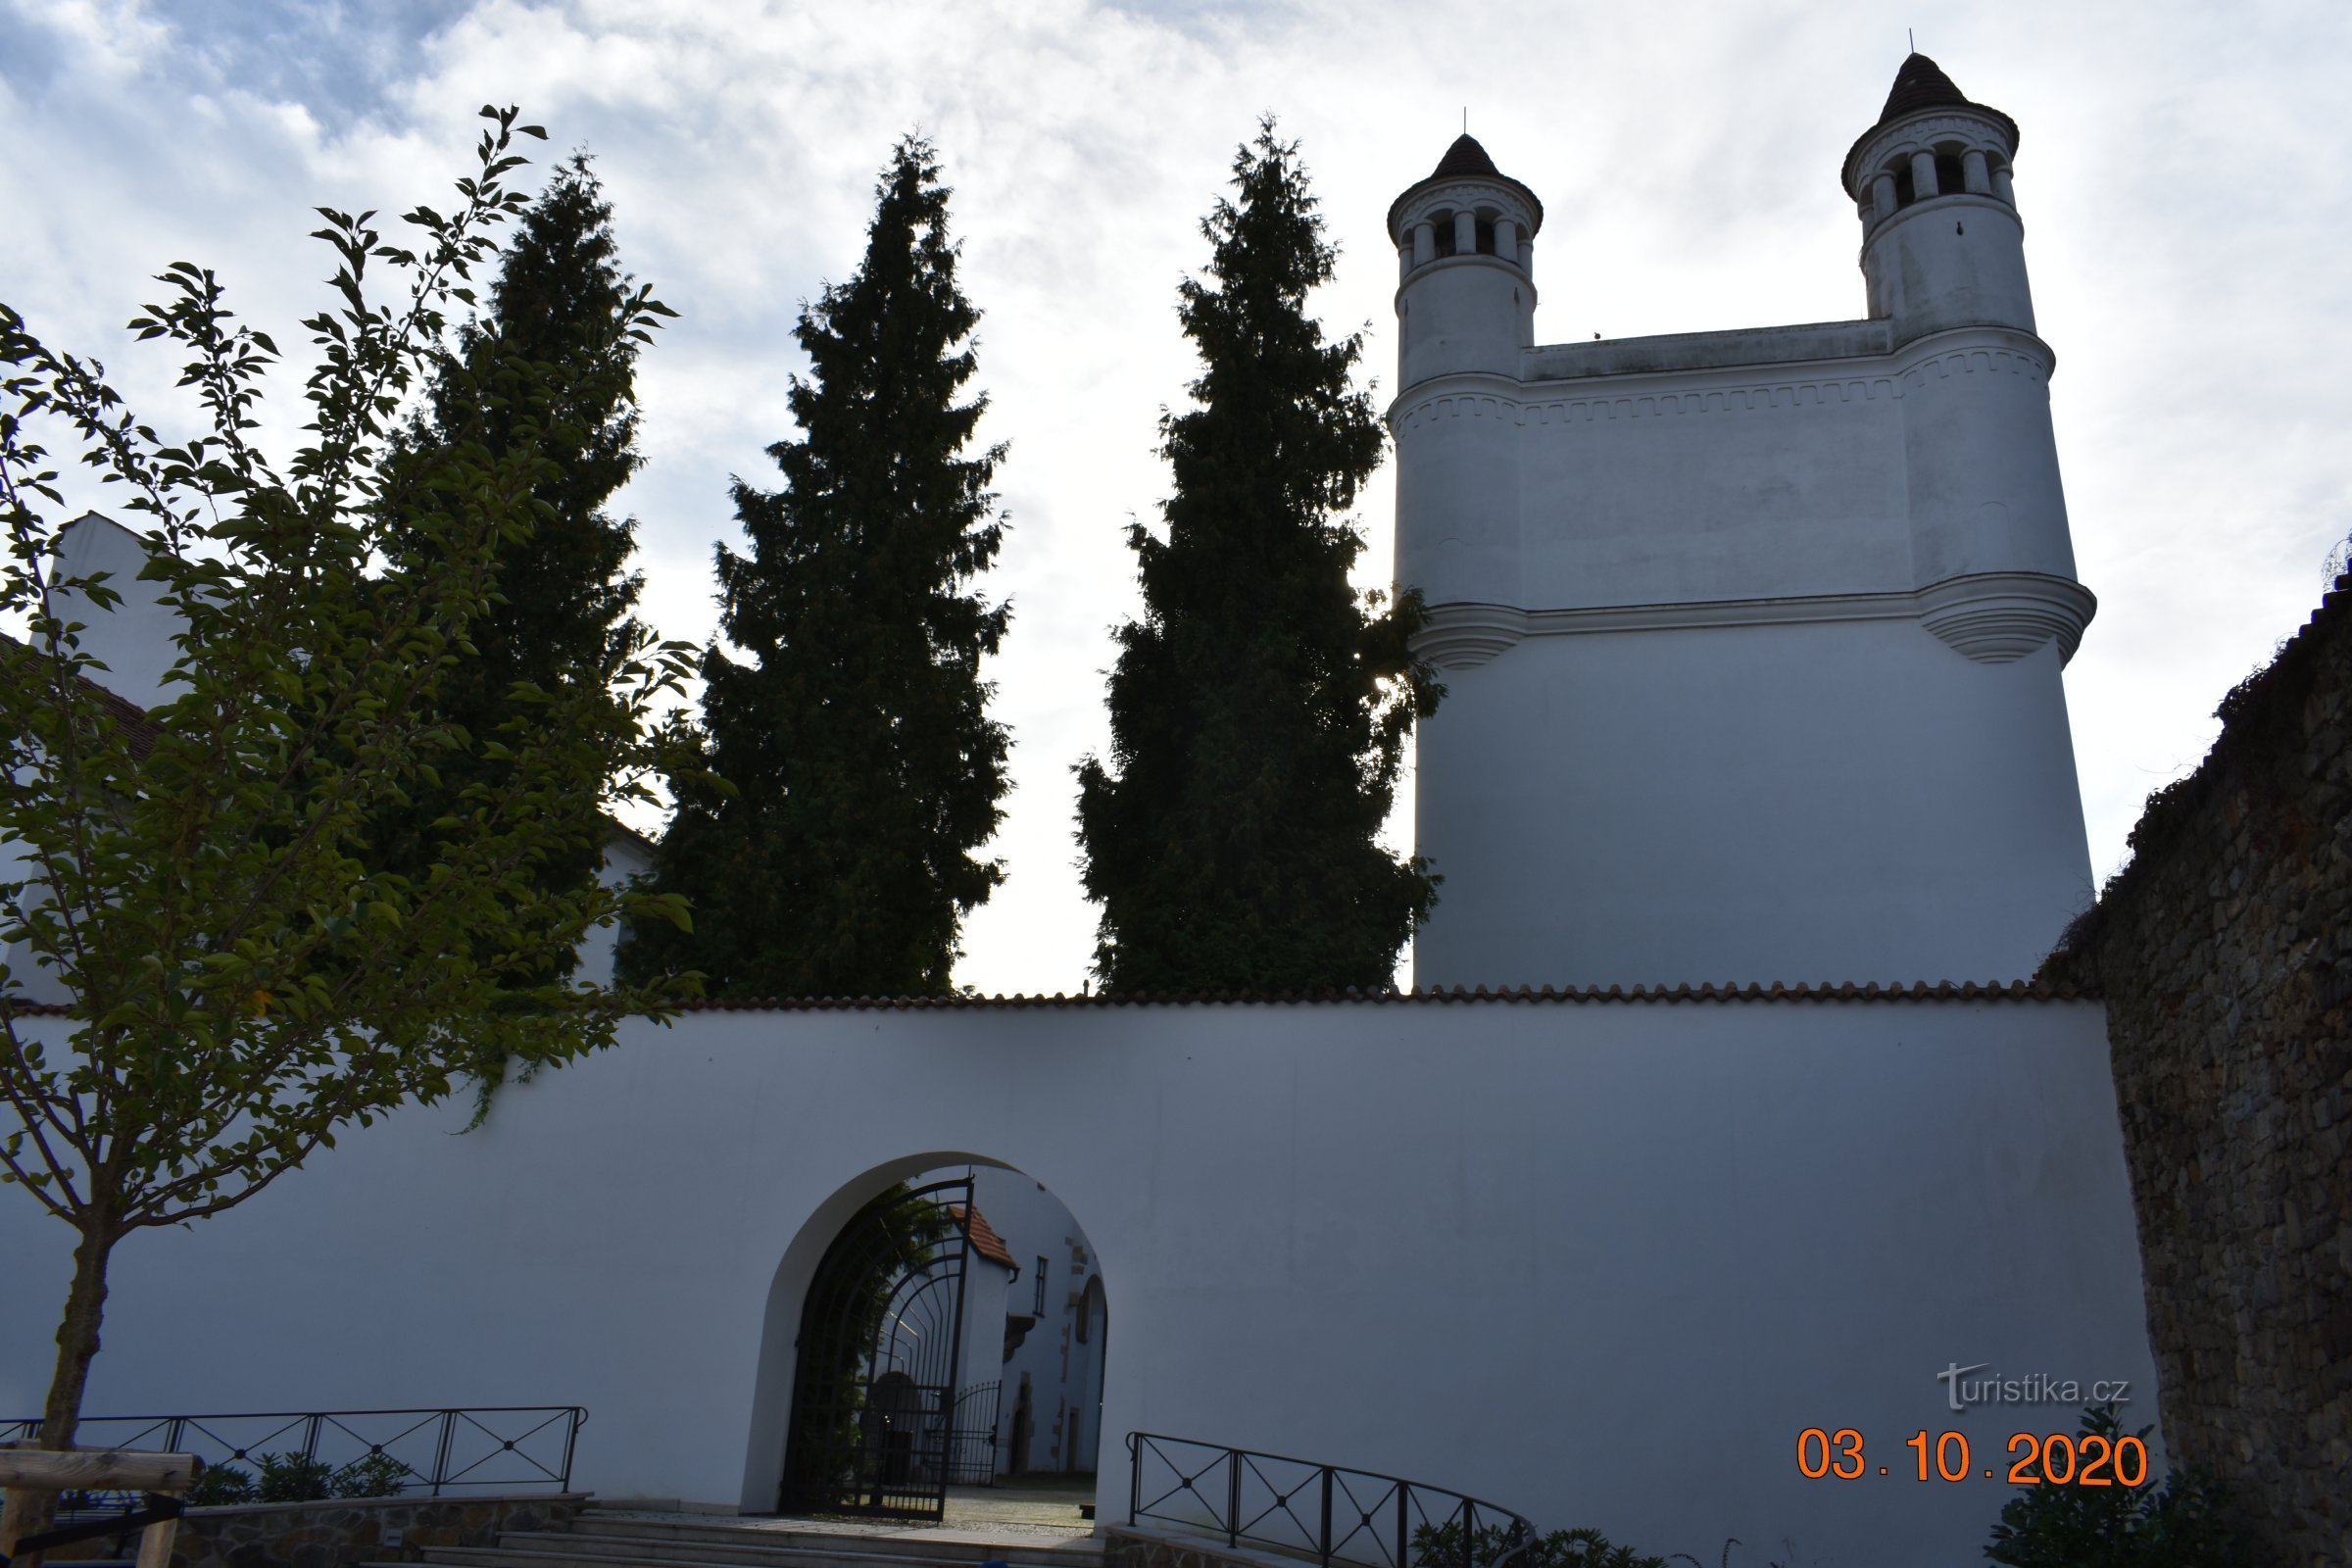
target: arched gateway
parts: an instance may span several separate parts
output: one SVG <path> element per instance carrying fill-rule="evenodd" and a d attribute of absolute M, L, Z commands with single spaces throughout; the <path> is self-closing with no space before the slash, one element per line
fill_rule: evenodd
<path fill-rule="evenodd" d="M 897 1184 L 857 1211 L 828 1248 L 811 1280 L 801 1316 L 784 1471 L 776 1506 L 784 1513 L 855 1513 L 936 1520 L 943 1516 L 960 1388 L 967 1259 L 971 1250 L 972 1179 L 968 1175 L 912 1188 Z"/>

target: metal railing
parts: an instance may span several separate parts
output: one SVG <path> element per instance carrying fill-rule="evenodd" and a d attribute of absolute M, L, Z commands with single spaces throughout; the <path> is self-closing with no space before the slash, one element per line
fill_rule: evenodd
<path fill-rule="evenodd" d="M 1392 1476 L 1159 1435 L 1130 1432 L 1126 1441 L 1131 1459 L 1130 1523 L 1147 1520 L 1318 1561 L 1363 1568 L 1524 1568 L 1536 1533 L 1525 1516 L 1464 1494 Z"/>
<path fill-rule="evenodd" d="M 568 1490 L 577 1435 L 588 1414 L 581 1406 L 303 1412 L 270 1412 L 84 1418 L 77 1424 L 76 1446 L 199 1454 L 213 1472 L 233 1464 L 252 1469 L 265 1454 L 339 1469 L 372 1459 L 388 1459 L 406 1474 L 399 1482 L 399 1494 L 441 1495 L 446 1492 Z M 43 1422 L 33 1419 L 0 1419 L 0 1441 L 37 1441 Z M 373 1469 L 387 1474 L 392 1466 L 377 1463 Z"/>

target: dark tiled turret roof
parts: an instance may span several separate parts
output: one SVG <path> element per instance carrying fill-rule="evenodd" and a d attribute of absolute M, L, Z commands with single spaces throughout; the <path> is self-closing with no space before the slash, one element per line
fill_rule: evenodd
<path fill-rule="evenodd" d="M 1913 52 L 1901 64 L 1878 123 L 1882 125 L 1901 117 L 1926 109 L 1950 106 L 1966 106 L 1969 100 L 1931 58 Z"/>
<path fill-rule="evenodd" d="M 1417 193 L 1434 184 L 1448 180 L 1470 178 L 1491 180 L 1513 187 L 1530 205 L 1535 219 L 1528 231 L 1531 236 L 1542 226 L 1543 205 L 1529 188 L 1519 181 L 1501 173 L 1481 144 L 1465 132 L 1450 145 L 1431 174 L 1410 187 L 1393 203 L 1388 215 L 1388 229 L 1393 239 L 1396 238 L 1396 226 L 1401 209 Z"/>
<path fill-rule="evenodd" d="M 1849 192 L 1853 193 L 1854 163 L 1862 145 L 1880 128 L 1914 115 L 1941 109 L 1967 109 L 1988 117 L 2004 128 L 2013 154 L 2019 142 L 2019 129 L 2007 114 L 1969 99 L 1932 58 L 1915 52 L 1902 61 L 1879 120 L 1850 148 L 1840 175 Z"/>
<path fill-rule="evenodd" d="M 1432 179 L 1465 175 L 1498 176 L 1499 172 L 1481 143 L 1465 132 L 1452 143 L 1433 172 Z"/>

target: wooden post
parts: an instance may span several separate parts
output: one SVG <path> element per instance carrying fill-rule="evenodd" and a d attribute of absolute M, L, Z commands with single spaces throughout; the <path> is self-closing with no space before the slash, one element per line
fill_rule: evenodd
<path fill-rule="evenodd" d="M 204 1461 L 195 1454 L 98 1449 L 55 1450 L 0 1447 L 0 1489 L 132 1491 L 177 1497 L 183 1495 L 203 1473 Z M 148 1523 L 142 1530 L 137 1568 L 169 1568 L 178 1520 L 168 1518 Z M 0 1542 L 0 1553 L 13 1552 L 14 1541 Z M 30 1568 L 30 1564 L 16 1564 L 12 1568 Z"/>

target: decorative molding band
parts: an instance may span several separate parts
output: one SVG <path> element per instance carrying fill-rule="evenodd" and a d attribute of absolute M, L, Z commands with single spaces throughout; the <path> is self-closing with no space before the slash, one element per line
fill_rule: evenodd
<path fill-rule="evenodd" d="M 1485 665 L 1526 637 L 1784 624 L 1882 620 L 1917 620 L 1965 657 L 1982 664 L 2013 662 L 2055 638 L 2064 662 L 2071 659 L 2095 609 L 2095 597 L 2072 580 L 2038 573 L 2011 572 L 1955 577 L 1915 592 L 1891 592 L 1530 611 L 1504 605 L 1457 602 L 1432 606 L 1412 651 L 1443 670 Z"/>
<path fill-rule="evenodd" d="M 1825 407 L 1900 400 L 1909 390 L 1960 375 L 2007 373 L 2046 384 L 2052 368 L 2048 356 L 2026 349 L 2023 334 L 2017 344 L 1953 346 L 1931 349 L 1913 361 L 1864 373 L 1816 372 L 1805 377 L 1741 378 L 1740 384 L 1678 390 L 1662 383 L 1643 389 L 1546 397 L 1544 383 L 1516 383 L 1520 395 L 1492 389 L 1495 378 L 1481 376 L 1482 386 L 1457 386 L 1432 392 L 1391 412 L 1390 428 L 1400 440 L 1419 425 L 1463 417 L 1496 418 L 1519 426 L 1555 425 L 1567 427 L 1620 419 Z M 1659 381 L 1704 374 L 1721 378 L 1721 371 L 1643 372 Z"/>
<path fill-rule="evenodd" d="M 2062 664 L 2071 661 L 2096 609 L 2095 596 L 2073 580 L 2036 573 L 1993 573 L 1951 578 L 1918 592 L 1920 620 L 1940 639 L 1976 662 L 2005 663 L 2027 656 L 2048 641 L 2057 640 Z"/>

